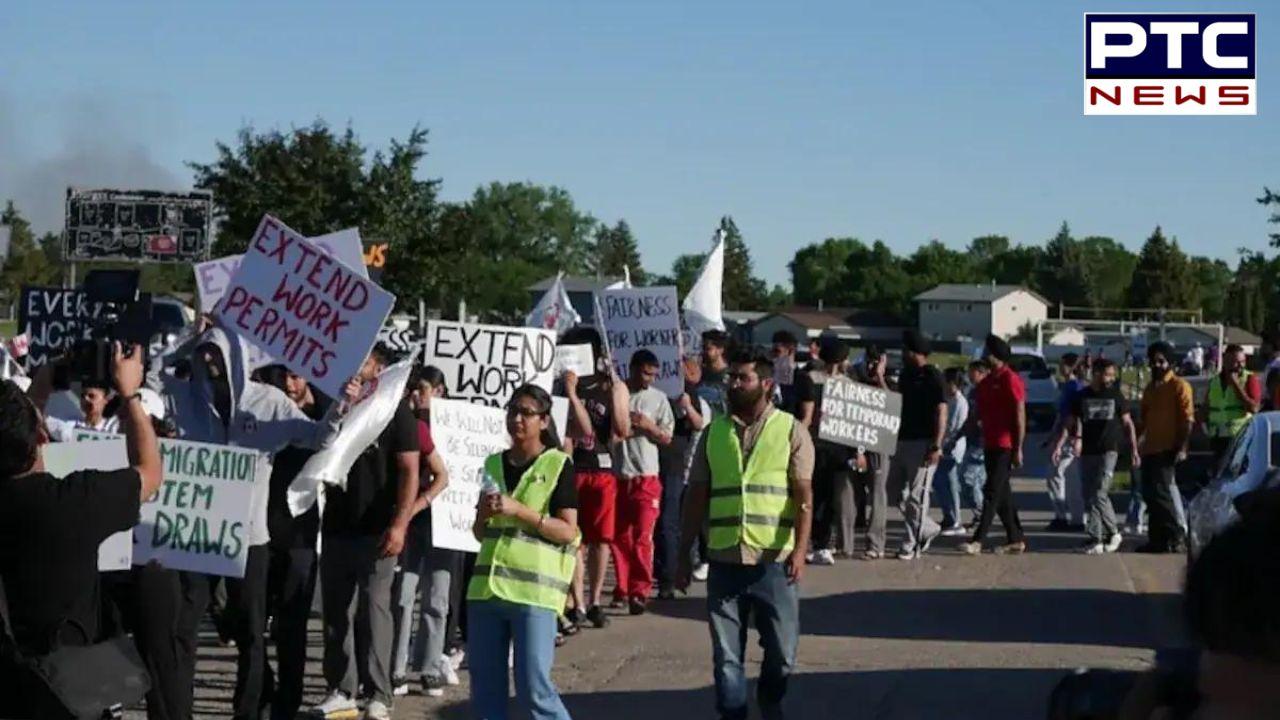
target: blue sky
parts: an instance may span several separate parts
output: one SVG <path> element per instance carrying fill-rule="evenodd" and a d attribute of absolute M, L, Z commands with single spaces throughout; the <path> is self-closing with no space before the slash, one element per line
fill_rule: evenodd
<path fill-rule="evenodd" d="M 325 2 L 75 3 L 28 0 L 7 8 L 0 44 L 0 196 L 17 197 L 42 226 L 54 225 L 66 184 L 190 185 L 185 160 L 205 160 L 242 125 L 287 128 L 321 118 L 352 126 L 375 149 L 420 123 L 432 133 L 423 175 L 442 178 L 444 198 L 461 199 L 489 180 L 528 180 L 565 187 L 581 208 L 610 223 L 621 216 L 632 223 L 648 269 L 665 271 L 677 254 L 704 249 L 720 214 L 733 214 L 751 246 L 759 273 L 772 282 L 789 282 L 786 265 L 797 248 L 831 235 L 883 240 L 902 253 L 934 238 L 959 248 L 976 235 L 1002 232 L 1023 243 L 1042 243 L 1067 219 L 1077 235 L 1111 235 L 1135 250 L 1157 222 L 1195 253 L 1234 259 L 1236 247 L 1266 247 L 1266 212 L 1253 201 L 1265 184 L 1280 188 L 1280 125 L 1271 109 L 1280 96 L 1280 52 L 1271 52 L 1268 8 L 1217 2 L 994 2 L 615 2 L 329 3 Z M 1259 17 L 1259 116 L 1244 118 L 1082 117 L 1082 11 L 1263 11 Z"/>

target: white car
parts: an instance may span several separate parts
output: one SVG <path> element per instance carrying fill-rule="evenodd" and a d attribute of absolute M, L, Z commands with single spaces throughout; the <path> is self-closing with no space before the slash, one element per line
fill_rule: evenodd
<path fill-rule="evenodd" d="M 1026 399 L 1025 403 L 1029 427 L 1046 429 L 1052 425 L 1056 417 L 1058 398 L 1058 386 L 1051 369 L 1042 355 L 1034 351 L 1014 347 L 1009 364 L 1020 376 L 1026 389 Z"/>
<path fill-rule="evenodd" d="M 1188 551 L 1191 558 L 1196 557 L 1211 539 L 1239 517 L 1235 504 L 1236 499 L 1251 491 L 1280 485 L 1280 412 L 1266 412 L 1255 415 L 1235 438 L 1226 456 L 1225 464 L 1209 484 L 1197 494 L 1187 507 L 1188 531 Z"/>

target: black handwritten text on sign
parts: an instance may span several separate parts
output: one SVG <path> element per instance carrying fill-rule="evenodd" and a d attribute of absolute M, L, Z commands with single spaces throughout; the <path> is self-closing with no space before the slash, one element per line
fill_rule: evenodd
<path fill-rule="evenodd" d="M 901 421 L 902 396 L 894 392 L 838 377 L 830 377 L 824 385 L 818 438 L 842 445 L 861 448 L 867 451 L 890 455 L 894 453 Z"/>
<path fill-rule="evenodd" d="M 554 378 L 556 354 L 555 334 L 547 330 L 438 321 L 428 325 L 425 347 L 424 363 L 435 366 L 443 372 L 449 397 L 497 407 L 504 406 L 516 389 L 525 384 L 532 383 L 550 392 Z"/>

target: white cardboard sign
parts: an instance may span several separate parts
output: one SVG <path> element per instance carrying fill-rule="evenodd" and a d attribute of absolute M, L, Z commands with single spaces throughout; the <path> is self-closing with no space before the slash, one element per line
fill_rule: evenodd
<path fill-rule="evenodd" d="M 357 373 L 394 304 L 396 298 L 365 277 L 362 264 L 358 270 L 332 257 L 270 215 L 264 217 L 216 312 L 224 328 L 237 333 L 331 396 L 340 397 L 345 382 Z"/>
<path fill-rule="evenodd" d="M 554 331 L 533 328 L 496 326 L 433 320 L 428 326 L 424 347 L 423 364 L 436 366 L 444 373 L 448 397 L 503 408 L 516 388 L 532 382 L 550 393 L 555 376 L 556 338 Z"/>
<path fill-rule="evenodd" d="M 194 269 L 200 303 L 200 313 L 213 313 L 217 303 L 224 295 L 244 256 L 234 255 L 195 264 Z M 362 241 L 357 228 L 351 228 L 333 233 L 308 239 L 314 244 L 320 247 L 326 253 L 344 263 L 347 267 L 359 270 L 364 277 L 369 277 L 363 261 Z"/>
<path fill-rule="evenodd" d="M 458 400 L 435 399 L 430 404 L 432 438 L 449 471 L 449 487 L 431 503 L 433 547 L 478 553 L 479 545 L 473 534 L 474 519 L 481 492 L 486 457 L 509 448 L 505 414 L 502 409 Z"/>
<path fill-rule="evenodd" d="M 558 378 L 568 372 L 573 372 L 580 377 L 591 376 L 595 371 L 595 360 L 591 344 L 580 344 L 578 345 L 560 345 L 556 347 L 556 367 L 555 374 Z"/>
<path fill-rule="evenodd" d="M 667 286 L 605 290 L 599 293 L 604 328 L 608 336 L 608 344 L 612 349 L 612 357 L 618 378 L 628 378 L 630 358 L 638 349 L 645 348 L 654 353 L 659 361 L 659 374 L 655 386 L 670 397 L 678 397 L 684 392 L 683 373 L 681 362 L 682 333 L 680 323 L 676 287 Z"/>

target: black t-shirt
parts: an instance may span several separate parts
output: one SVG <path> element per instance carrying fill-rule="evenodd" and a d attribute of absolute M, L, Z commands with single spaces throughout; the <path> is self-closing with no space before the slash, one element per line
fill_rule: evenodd
<path fill-rule="evenodd" d="M 815 402 L 815 413 L 821 402 L 820 388 L 813 381 L 810 368 L 796 369 L 793 389 L 795 405 L 795 414 L 799 417 L 801 405 L 807 402 Z"/>
<path fill-rule="evenodd" d="M 1082 420 L 1082 454 L 1094 455 L 1118 451 L 1124 442 L 1123 416 L 1129 412 L 1126 399 L 1117 387 L 1112 387 L 1099 391 L 1088 385 L 1076 393 L 1072 401 L 1072 415 Z"/>
<path fill-rule="evenodd" d="M 934 365 L 928 365 L 918 368 L 905 364 L 901 371 L 898 382 L 899 391 L 902 395 L 902 413 L 899 440 L 934 440 L 936 436 L 938 405 L 946 403 L 946 394 L 944 376 Z"/>
<path fill-rule="evenodd" d="M 599 470 L 602 466 L 601 458 L 610 458 L 610 444 L 613 433 L 612 390 L 607 375 L 598 374 L 579 380 L 578 396 L 583 404 L 590 419 L 593 438 L 575 437 L 573 463 L 577 468 L 585 470 Z M 604 467 L 612 465 L 610 460 Z"/>
<path fill-rule="evenodd" d="M 288 509 L 287 492 L 290 485 L 315 451 L 294 446 L 289 446 L 277 453 L 273 460 L 268 507 L 267 520 L 271 543 L 274 547 L 290 549 L 314 548 L 320 520 L 319 506 L 314 506 L 302 515 L 295 518 Z M 330 401 L 317 393 L 314 404 L 302 411 L 313 420 L 318 420 L 325 416 Z"/>
<path fill-rule="evenodd" d="M 407 400 L 402 400 L 393 418 L 376 442 L 367 448 L 357 459 L 350 470 L 345 490 L 334 487 L 327 489 L 326 506 L 323 516 L 323 530 L 325 534 L 336 534 L 374 536 L 382 534 L 390 525 L 395 512 L 399 482 L 397 459 L 399 453 L 420 451 L 416 419 Z"/>
<path fill-rule="evenodd" d="M 44 472 L 0 481 L 0 575 L 7 598 L 13 633 L 23 653 L 46 654 L 56 631 L 61 644 L 82 645 L 98 641 L 101 610 L 98 577 L 98 547 L 109 535 L 135 527 L 139 519 L 141 480 L 137 471 L 128 468 L 114 471 L 77 471 L 61 479 Z"/>
<path fill-rule="evenodd" d="M 573 461 L 566 461 L 552 494 L 547 515 L 555 516 L 559 511 L 567 509 L 577 509 L 578 505 L 577 487 L 574 477 L 574 465 Z M 517 465 L 511 460 L 509 451 L 502 453 L 504 481 L 508 493 L 513 493 L 518 485 L 521 478 L 537 458 L 521 465 Z"/>

